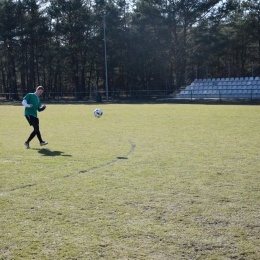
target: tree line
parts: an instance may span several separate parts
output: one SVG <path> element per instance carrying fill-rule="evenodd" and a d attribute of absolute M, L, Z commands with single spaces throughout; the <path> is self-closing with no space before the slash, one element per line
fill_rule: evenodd
<path fill-rule="evenodd" d="M 36 87 L 40 85 L 45 86 L 45 93 L 74 93 L 79 99 L 89 96 L 90 92 L 105 90 L 107 73 L 109 93 L 142 91 L 147 90 L 166 90 L 169 94 L 188 84 L 196 78 L 241 77 L 260 76 L 260 5 L 258 0 L 135 0 L 131 1 L 119 0 L 0 0 L 0 93 L 12 93 L 7 96 L 18 100 L 24 93 L 34 91 Z"/>

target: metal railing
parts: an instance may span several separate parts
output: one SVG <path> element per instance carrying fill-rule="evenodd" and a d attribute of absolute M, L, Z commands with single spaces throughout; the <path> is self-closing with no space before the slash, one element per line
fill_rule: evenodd
<path fill-rule="evenodd" d="M 167 101 L 179 99 L 187 99 L 191 100 L 198 99 L 216 99 L 220 100 L 225 99 L 260 99 L 260 89 L 255 89 L 216 89 L 215 90 L 209 89 L 187 89 L 183 90 L 179 93 L 174 93 L 160 90 L 138 91 L 113 91 L 109 92 L 109 97 L 108 101 Z M 97 92 L 90 95 L 82 92 L 46 92 L 42 95 L 41 99 L 47 101 L 78 101 L 99 102 L 106 101 L 106 91 L 100 91 L 98 96 Z M 22 100 L 26 93 L 0 93 L 0 101 Z"/>

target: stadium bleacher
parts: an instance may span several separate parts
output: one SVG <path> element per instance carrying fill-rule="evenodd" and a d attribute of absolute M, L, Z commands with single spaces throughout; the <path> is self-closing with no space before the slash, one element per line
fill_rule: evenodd
<path fill-rule="evenodd" d="M 235 77 L 237 78 L 224 78 L 202 79 L 196 79 L 188 86 L 184 89 L 179 92 L 176 96 L 176 98 L 185 99 L 245 99 L 260 99 L 260 77 L 247 77 L 241 78 Z"/>

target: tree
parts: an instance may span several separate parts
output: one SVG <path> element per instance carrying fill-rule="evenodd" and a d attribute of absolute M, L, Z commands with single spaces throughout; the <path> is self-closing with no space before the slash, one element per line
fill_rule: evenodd
<path fill-rule="evenodd" d="M 88 5 L 81 0 L 70 1 L 60 0 L 52 1 L 48 11 L 53 22 L 52 27 L 54 37 L 54 44 L 56 45 L 58 53 L 61 55 L 57 61 L 57 65 L 63 63 L 64 74 L 63 75 L 63 82 L 71 87 L 74 91 L 78 98 L 82 98 L 82 95 L 85 91 L 85 83 L 86 59 L 89 45 L 88 42 L 91 32 L 91 16 Z"/>
<path fill-rule="evenodd" d="M 16 6 L 11 0 L 7 0 L 0 3 L 0 33 L 1 53 L 2 58 L 1 61 L 3 67 L 2 70 L 2 82 L 4 89 L 4 93 L 10 93 L 11 95 L 6 98 L 12 97 L 14 99 L 18 99 L 17 87 L 16 80 L 16 66 L 15 61 L 16 47 L 15 49 L 16 43 L 16 39 L 15 41 L 17 24 L 16 13 Z"/>
<path fill-rule="evenodd" d="M 255 0 L 247 0 L 249 1 L 244 1 L 243 4 L 242 4 L 246 11 L 245 22 L 246 23 L 245 32 L 247 32 L 248 38 L 250 42 L 250 48 L 249 55 L 252 63 L 253 63 L 257 62 L 258 66 L 252 73 L 254 75 L 259 75 L 260 71 L 260 8 L 259 1 Z"/>

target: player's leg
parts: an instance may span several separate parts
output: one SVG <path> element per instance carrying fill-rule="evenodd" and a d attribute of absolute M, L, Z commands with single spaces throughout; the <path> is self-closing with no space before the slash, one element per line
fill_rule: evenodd
<path fill-rule="evenodd" d="M 28 148 L 30 148 L 29 144 L 31 140 L 35 137 L 36 134 L 34 130 L 30 135 L 27 140 L 24 144 L 28 150 Z M 29 125 L 32 125 L 32 119 L 33 117 L 28 115 L 26 116 L 25 117 L 27 121 L 28 121 Z"/>
<path fill-rule="evenodd" d="M 40 143 L 40 145 L 44 145 L 48 144 L 48 143 L 42 140 L 41 134 L 39 128 L 39 119 L 33 116 L 26 116 L 26 118 L 30 125 L 32 125 L 34 129 L 32 133 L 30 135 L 28 139 L 25 143 L 25 145 L 27 148 L 31 148 L 29 147 L 29 143 L 37 134 L 37 137 Z"/>
<path fill-rule="evenodd" d="M 41 146 L 47 145 L 49 143 L 47 142 L 42 140 L 42 139 L 39 127 L 39 119 L 37 118 L 34 119 L 35 122 L 33 123 L 34 131 L 36 134 Z"/>

